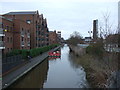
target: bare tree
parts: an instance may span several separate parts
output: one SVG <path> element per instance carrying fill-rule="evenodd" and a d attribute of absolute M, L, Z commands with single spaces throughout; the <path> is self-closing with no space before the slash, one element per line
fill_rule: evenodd
<path fill-rule="evenodd" d="M 112 26 L 114 25 L 110 24 L 109 20 L 110 18 L 110 12 L 105 12 L 107 13 L 103 13 L 103 22 L 101 24 L 99 28 L 99 32 L 100 38 L 101 38 L 105 39 L 108 35 L 113 33 L 112 28 Z M 99 24 L 100 24 L 100 23 L 99 22 Z"/>
<path fill-rule="evenodd" d="M 80 34 L 79 32 L 75 31 L 69 36 L 71 37 L 67 40 L 69 44 L 74 45 L 76 45 L 80 43 L 83 43 L 82 37 L 83 38 Z"/>

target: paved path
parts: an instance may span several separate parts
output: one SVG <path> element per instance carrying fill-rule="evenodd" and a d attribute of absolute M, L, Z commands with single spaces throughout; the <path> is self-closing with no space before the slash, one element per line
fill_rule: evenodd
<path fill-rule="evenodd" d="M 56 48 L 44 53 L 41 55 L 31 59 L 30 62 L 29 62 L 23 66 L 14 71 L 11 72 L 6 75 L 2 78 L 2 84 L 3 88 L 7 88 L 9 86 L 18 79 L 22 76 L 24 75 L 37 65 L 43 61 L 44 59 L 48 57 L 48 52 L 58 50 L 56 49 L 60 48 L 60 46 Z"/>

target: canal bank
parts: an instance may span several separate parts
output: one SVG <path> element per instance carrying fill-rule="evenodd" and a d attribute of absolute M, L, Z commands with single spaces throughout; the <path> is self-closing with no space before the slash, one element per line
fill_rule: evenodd
<path fill-rule="evenodd" d="M 46 58 L 43 62 L 39 64 L 29 72 L 18 80 L 11 85 L 10 84 L 10 88 L 39 88 L 40 89 L 44 88 L 42 89 L 51 88 L 55 88 L 53 89 L 58 88 L 89 88 L 89 85 L 86 78 L 86 72 L 85 72 L 83 67 L 82 66 L 77 64 L 77 63 L 74 62 L 77 61 L 73 58 L 72 58 L 70 53 L 69 48 L 67 45 L 63 45 L 65 46 L 59 48 L 58 51 L 61 52 L 61 56 L 56 58 L 50 57 Z"/>
<path fill-rule="evenodd" d="M 73 57 L 75 61 L 74 62 L 78 64 L 82 65 L 85 70 L 86 73 L 86 77 L 91 87 L 96 88 L 117 88 L 118 86 L 118 80 L 117 82 L 118 76 L 116 76 L 115 80 L 113 76 L 114 76 L 117 74 L 113 75 L 111 74 L 114 72 L 116 73 L 118 69 L 118 53 L 112 53 L 104 52 L 102 53 L 102 57 L 94 54 L 89 54 L 87 53 L 82 55 L 78 55 L 78 53 L 76 56 L 75 50 L 74 52 L 72 47 L 72 51 L 70 56 L 72 56 Z M 108 87 L 108 82 L 110 86 L 115 86 L 113 87 Z M 109 78 L 112 77 L 112 79 Z M 73 49 L 76 50 L 78 49 Z M 115 84 L 117 85 L 112 85 Z"/>
<path fill-rule="evenodd" d="M 56 50 L 60 48 L 62 46 L 59 46 L 51 50 L 46 52 L 41 55 L 31 59 L 30 62 L 29 62 L 23 66 L 14 71 L 13 71 L 2 77 L 2 88 L 5 89 L 6 88 L 16 81 L 21 77 L 28 73 L 30 71 L 39 64 L 46 58 L 48 57 L 48 52 L 51 52 Z"/>

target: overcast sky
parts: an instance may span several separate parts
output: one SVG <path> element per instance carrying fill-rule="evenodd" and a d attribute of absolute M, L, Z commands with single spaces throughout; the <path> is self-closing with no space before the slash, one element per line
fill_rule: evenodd
<path fill-rule="evenodd" d="M 38 10 L 40 15 L 41 13 L 43 14 L 46 19 L 47 17 L 48 27 L 50 31 L 56 30 L 59 31 L 59 29 L 62 33 L 62 37 L 66 38 L 65 39 L 69 38 L 70 34 L 74 32 L 74 31 L 78 31 L 83 37 L 89 36 L 88 31 L 91 30 L 92 30 L 92 24 L 94 19 L 98 19 L 98 22 L 101 23 L 103 22 L 103 14 L 106 14 L 104 13 L 109 12 L 110 14 L 110 24 L 112 24 L 114 30 L 117 26 L 118 18 L 118 1 L 120 0 L 24 0 L 24 3 L 23 0 L 9 0 L 9 2 L 6 0 L 1 0 L 0 5 L 0 14 L 2 14 L 13 11 L 31 11 Z"/>

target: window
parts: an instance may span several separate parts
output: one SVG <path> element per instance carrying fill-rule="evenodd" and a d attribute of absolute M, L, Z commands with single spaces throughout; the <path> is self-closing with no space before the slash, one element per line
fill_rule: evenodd
<path fill-rule="evenodd" d="M 9 48 L 7 48 L 8 53 L 9 52 Z"/>
<path fill-rule="evenodd" d="M 13 28 L 11 26 L 10 28 L 11 32 Z"/>
<path fill-rule="evenodd" d="M 29 25 L 31 22 L 31 20 L 26 20 L 26 21 Z"/>
<path fill-rule="evenodd" d="M 40 30 L 38 34 L 40 35 Z"/>
<path fill-rule="evenodd" d="M 22 42 L 24 40 L 23 36 L 22 38 Z"/>
<path fill-rule="evenodd" d="M 10 42 L 12 43 L 12 38 L 11 36 Z"/>
<path fill-rule="evenodd" d="M 7 26 L 7 30 L 9 30 L 9 26 Z"/>
<path fill-rule="evenodd" d="M 9 37 L 7 37 L 7 42 L 9 42 Z"/>

